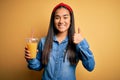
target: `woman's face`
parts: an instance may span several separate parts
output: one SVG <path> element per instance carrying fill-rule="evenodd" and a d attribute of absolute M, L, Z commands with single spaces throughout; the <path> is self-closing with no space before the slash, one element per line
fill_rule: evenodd
<path fill-rule="evenodd" d="M 60 8 L 56 10 L 54 19 L 54 23 L 55 27 L 58 31 L 60 33 L 62 33 L 67 32 L 70 26 L 70 14 L 68 10 L 64 8 Z"/>

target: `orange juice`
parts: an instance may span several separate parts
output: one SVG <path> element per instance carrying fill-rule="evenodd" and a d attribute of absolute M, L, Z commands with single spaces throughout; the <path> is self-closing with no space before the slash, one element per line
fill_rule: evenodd
<path fill-rule="evenodd" d="M 36 38 L 28 38 L 27 41 L 27 47 L 30 52 L 30 57 L 33 58 L 31 59 L 36 58 L 37 50 L 37 45 L 38 39 Z"/>
<path fill-rule="evenodd" d="M 28 51 L 29 49 L 31 58 L 36 58 L 37 48 L 37 43 L 27 43 Z"/>

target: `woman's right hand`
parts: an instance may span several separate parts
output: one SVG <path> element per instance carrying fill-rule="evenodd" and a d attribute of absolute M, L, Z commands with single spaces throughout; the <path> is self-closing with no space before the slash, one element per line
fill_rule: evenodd
<path fill-rule="evenodd" d="M 30 56 L 30 52 L 27 47 L 25 47 L 25 51 L 23 52 L 25 52 L 25 56 L 24 56 L 26 60 L 28 60 L 32 59 Z"/>

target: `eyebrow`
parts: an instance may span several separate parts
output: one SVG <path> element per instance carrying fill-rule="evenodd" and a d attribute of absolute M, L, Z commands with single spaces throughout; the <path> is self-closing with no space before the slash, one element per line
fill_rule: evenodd
<path fill-rule="evenodd" d="M 63 14 L 65 15 L 61 15 L 64 16 L 69 16 L 69 14 Z M 54 15 L 57 16 L 61 16 L 59 15 Z"/>
<path fill-rule="evenodd" d="M 69 16 L 69 14 L 64 14 L 66 15 L 62 15 L 65 16 Z"/>

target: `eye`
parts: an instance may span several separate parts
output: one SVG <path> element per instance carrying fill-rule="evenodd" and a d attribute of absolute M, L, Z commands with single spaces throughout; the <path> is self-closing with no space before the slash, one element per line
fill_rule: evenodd
<path fill-rule="evenodd" d="M 68 19 L 68 17 L 64 17 L 64 19 Z"/>
<path fill-rule="evenodd" d="M 55 19 L 59 19 L 60 17 L 59 16 L 55 16 Z"/>
<path fill-rule="evenodd" d="M 55 19 L 60 19 L 57 17 L 55 17 Z"/>

